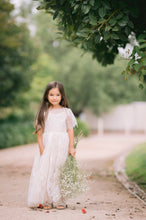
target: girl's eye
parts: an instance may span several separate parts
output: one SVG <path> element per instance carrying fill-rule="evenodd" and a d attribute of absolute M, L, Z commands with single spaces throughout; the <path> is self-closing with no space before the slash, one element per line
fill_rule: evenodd
<path fill-rule="evenodd" d="M 49 94 L 49 96 L 55 96 L 53 94 Z M 60 96 L 60 94 L 55 95 L 58 96 Z"/>

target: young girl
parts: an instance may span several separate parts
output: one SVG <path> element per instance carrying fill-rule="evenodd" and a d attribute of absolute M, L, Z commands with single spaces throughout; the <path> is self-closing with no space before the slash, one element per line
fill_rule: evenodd
<path fill-rule="evenodd" d="M 61 167 L 65 162 L 67 158 L 68 154 L 75 156 L 74 141 L 74 136 L 73 127 L 77 125 L 77 122 L 70 108 L 68 108 L 68 104 L 67 99 L 65 95 L 64 89 L 62 84 L 58 82 L 52 82 L 48 84 L 44 93 L 40 108 L 37 114 L 35 122 L 35 126 L 37 137 L 38 143 L 36 155 L 34 161 L 30 178 L 29 188 L 28 193 L 28 207 L 37 207 L 41 204 L 44 209 L 50 209 L 52 206 L 58 209 L 64 209 L 66 206 L 64 200 L 61 196 L 60 192 L 59 173 Z"/>

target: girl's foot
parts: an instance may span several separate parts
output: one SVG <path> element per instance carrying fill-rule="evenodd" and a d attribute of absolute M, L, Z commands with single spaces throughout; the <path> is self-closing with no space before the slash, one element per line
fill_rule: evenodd
<path fill-rule="evenodd" d="M 67 209 L 67 205 L 58 205 L 57 204 L 56 209 L 61 210 L 65 209 L 66 207 Z"/>
<path fill-rule="evenodd" d="M 43 209 L 46 210 L 50 210 L 51 208 L 51 206 L 44 206 Z"/>
<path fill-rule="evenodd" d="M 48 210 L 50 210 L 53 206 L 52 202 L 51 204 L 47 204 L 43 206 L 43 209 Z"/>

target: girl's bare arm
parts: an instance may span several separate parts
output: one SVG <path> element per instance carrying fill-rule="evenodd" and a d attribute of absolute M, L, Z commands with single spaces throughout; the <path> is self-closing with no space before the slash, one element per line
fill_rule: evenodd
<path fill-rule="evenodd" d="M 43 141 L 43 132 L 41 128 L 37 133 L 37 139 L 40 151 L 40 154 L 41 156 L 44 150 Z"/>
<path fill-rule="evenodd" d="M 76 152 L 74 148 L 74 133 L 73 129 L 68 129 L 67 132 L 68 132 L 69 140 L 69 154 L 71 154 L 74 158 L 75 156 L 75 154 Z"/>

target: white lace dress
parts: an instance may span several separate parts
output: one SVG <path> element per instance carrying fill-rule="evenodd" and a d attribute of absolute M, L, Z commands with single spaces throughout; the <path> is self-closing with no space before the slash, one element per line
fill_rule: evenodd
<path fill-rule="evenodd" d="M 55 203 L 55 204 L 59 203 L 62 199 L 60 193 L 59 175 L 59 171 L 60 167 L 64 164 L 68 155 L 69 139 L 67 129 L 71 129 L 78 124 L 70 108 L 63 108 L 57 109 L 53 109 L 49 110 L 49 112 L 45 122 L 45 126 L 43 136 L 43 143 L 45 148 L 43 153 L 44 154 L 40 155 L 39 146 L 37 145 L 36 155 L 35 156 L 31 173 L 29 186 L 28 193 L 28 198 L 27 202 L 29 207 L 36 207 L 40 204 L 46 205 L 51 203 Z"/>

